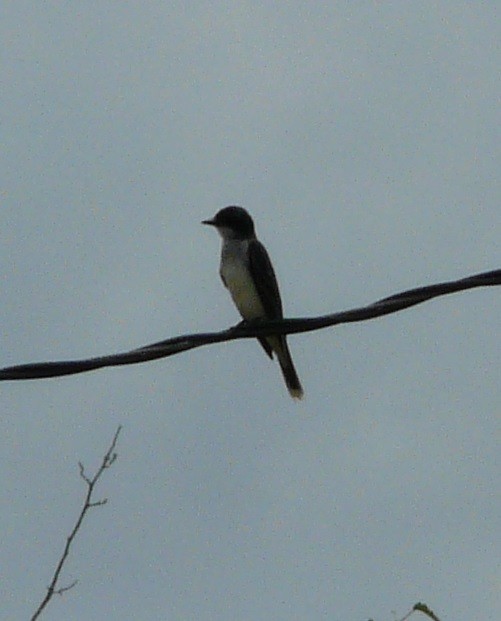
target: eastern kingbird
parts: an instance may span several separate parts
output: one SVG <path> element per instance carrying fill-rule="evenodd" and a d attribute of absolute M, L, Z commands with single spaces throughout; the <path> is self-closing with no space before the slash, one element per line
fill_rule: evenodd
<path fill-rule="evenodd" d="M 283 319 L 282 303 L 276 278 L 267 250 L 256 237 L 253 220 L 246 210 L 237 206 L 230 206 L 220 210 L 211 220 L 204 220 L 203 224 L 214 226 L 222 237 L 222 247 L 220 267 L 220 275 L 238 310 L 244 320 L 265 319 Z M 275 352 L 289 392 L 293 398 L 302 399 L 303 390 L 292 361 L 285 335 L 257 337 L 268 356 L 272 359 Z"/>

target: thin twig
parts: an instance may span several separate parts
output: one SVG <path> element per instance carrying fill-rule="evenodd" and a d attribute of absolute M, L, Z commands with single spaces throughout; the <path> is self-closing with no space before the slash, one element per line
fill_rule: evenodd
<path fill-rule="evenodd" d="M 77 580 L 66 586 L 58 587 L 58 581 L 63 568 L 70 552 L 71 546 L 80 528 L 84 518 L 88 510 L 93 507 L 100 506 L 106 503 L 107 499 L 99 501 L 92 501 L 92 495 L 96 484 L 105 470 L 109 468 L 115 462 L 117 455 L 115 452 L 115 447 L 122 427 L 120 425 L 115 433 L 111 444 L 103 459 L 99 468 L 93 477 L 89 478 L 85 473 L 83 465 L 79 461 L 79 468 L 81 477 L 87 485 L 87 491 L 84 503 L 71 534 L 67 538 L 64 549 L 54 572 L 52 579 L 45 596 L 30 621 L 35 621 L 55 594 L 61 595 L 72 588 L 77 584 Z"/>
<path fill-rule="evenodd" d="M 501 270 L 494 270 L 465 278 L 414 289 L 390 296 L 367 306 L 314 318 L 302 318 L 242 323 L 229 329 L 220 332 L 192 334 L 171 338 L 123 353 L 87 359 L 67 361 L 32 363 L 8 367 L 0 370 L 0 380 L 21 380 L 46 378 L 80 373 L 100 368 L 141 363 L 174 355 L 184 351 L 211 344 L 245 338 L 261 337 L 276 334 L 290 334 L 307 332 L 346 323 L 364 321 L 399 311 L 440 296 L 479 287 L 501 285 Z"/>

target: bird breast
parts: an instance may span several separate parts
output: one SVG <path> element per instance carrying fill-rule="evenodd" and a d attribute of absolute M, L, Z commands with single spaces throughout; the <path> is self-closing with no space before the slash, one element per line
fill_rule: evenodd
<path fill-rule="evenodd" d="M 241 242 L 237 244 L 229 243 L 224 244 L 221 258 L 220 273 L 224 283 L 229 291 L 234 302 L 238 310 L 243 318 L 248 320 L 265 317 L 265 312 L 257 290 L 255 286 L 248 267 L 247 254 L 245 244 Z"/>

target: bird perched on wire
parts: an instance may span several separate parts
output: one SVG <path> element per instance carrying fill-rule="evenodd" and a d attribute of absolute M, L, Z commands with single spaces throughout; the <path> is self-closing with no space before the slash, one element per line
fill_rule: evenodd
<path fill-rule="evenodd" d="M 282 304 L 277 281 L 269 256 L 264 246 L 256 237 L 253 220 L 246 210 L 237 206 L 230 206 L 222 209 L 211 219 L 201 223 L 214 226 L 222 237 L 222 246 L 220 268 L 220 275 L 240 314 L 244 320 L 266 319 L 270 320 L 283 318 Z M 285 335 L 257 337 L 268 356 L 272 358 L 275 353 L 290 395 L 296 399 L 302 399 L 303 390 L 292 360 Z"/>

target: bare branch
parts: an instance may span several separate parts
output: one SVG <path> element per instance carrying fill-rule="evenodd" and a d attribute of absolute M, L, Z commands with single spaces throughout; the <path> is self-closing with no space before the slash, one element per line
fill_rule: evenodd
<path fill-rule="evenodd" d="M 46 378 L 80 373 L 105 367 L 117 366 L 141 363 L 174 355 L 184 351 L 211 344 L 245 338 L 261 337 L 276 334 L 292 334 L 312 331 L 345 323 L 364 321 L 399 311 L 443 295 L 479 287 L 501 285 L 501 270 L 494 270 L 458 280 L 417 288 L 387 297 L 367 306 L 314 318 L 302 318 L 242 323 L 222 332 L 193 334 L 175 337 L 123 353 L 89 359 L 25 364 L 0 369 L 0 380 L 22 380 Z"/>
<path fill-rule="evenodd" d="M 77 584 L 77 579 L 67 586 L 61 587 L 57 586 L 62 570 L 70 552 L 71 546 L 80 528 L 87 511 L 91 508 L 106 504 L 107 500 L 96 501 L 92 501 L 92 495 L 96 484 L 105 470 L 111 466 L 116 459 L 115 447 L 122 427 L 120 425 L 116 431 L 111 444 L 108 450 L 104 456 L 100 467 L 92 478 L 87 477 L 84 472 L 84 467 L 80 461 L 79 466 L 80 475 L 87 485 L 87 491 L 83 506 L 72 531 L 68 537 L 61 556 L 54 572 L 52 579 L 45 596 L 30 621 L 35 621 L 55 594 L 61 595 L 72 588 Z"/>

